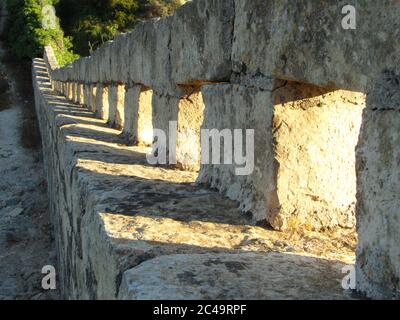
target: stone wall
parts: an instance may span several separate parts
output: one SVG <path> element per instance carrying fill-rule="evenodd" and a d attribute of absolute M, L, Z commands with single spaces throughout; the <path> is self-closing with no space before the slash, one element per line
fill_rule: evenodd
<path fill-rule="evenodd" d="M 367 0 L 357 1 L 357 30 L 344 30 L 341 26 L 343 1 L 326 1 L 322 2 L 274 0 L 195 0 L 181 7 L 173 16 L 139 23 L 131 32 L 119 36 L 96 50 L 91 57 L 82 58 L 63 68 L 58 68 L 50 48 L 46 48 L 44 58 L 53 87 L 71 100 L 87 107 L 112 127 L 119 130 L 126 145 L 151 144 L 151 130 L 160 129 L 177 136 L 177 145 L 167 145 L 167 153 L 176 150 L 176 168 L 198 171 L 201 151 L 199 129 L 254 129 L 254 171 L 249 175 L 236 175 L 238 164 L 212 165 L 202 164 L 196 182 L 216 189 L 222 194 L 235 201 L 242 212 L 253 224 L 265 220 L 277 230 L 300 229 L 352 228 L 357 220 L 359 240 L 357 263 L 357 284 L 360 291 L 374 297 L 397 297 L 400 286 L 398 235 L 398 174 L 396 122 L 399 115 L 400 90 L 399 69 L 400 6 L 394 1 L 375 2 Z M 170 132 L 169 121 L 177 121 L 176 132 Z M 45 150 L 51 150 L 52 138 L 45 142 Z M 60 166 L 54 159 L 54 167 Z"/>

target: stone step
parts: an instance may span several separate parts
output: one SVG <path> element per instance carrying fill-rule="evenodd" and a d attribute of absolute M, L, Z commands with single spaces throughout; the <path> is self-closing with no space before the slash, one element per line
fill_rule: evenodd
<path fill-rule="evenodd" d="M 341 272 L 344 264 L 325 259 L 285 253 L 242 253 L 238 254 L 180 254 L 160 257 L 147 261 L 124 273 L 121 288 L 119 294 L 119 299 L 162 300 L 166 299 L 173 300 L 216 300 L 223 299 L 236 300 L 265 300 L 308 299 L 315 300 L 352 299 L 350 291 L 344 291 L 341 284 L 343 276 Z"/>

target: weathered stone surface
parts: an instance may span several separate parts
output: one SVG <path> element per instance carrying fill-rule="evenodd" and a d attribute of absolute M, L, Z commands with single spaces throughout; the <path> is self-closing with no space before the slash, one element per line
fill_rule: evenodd
<path fill-rule="evenodd" d="M 127 89 L 125 96 L 125 120 L 123 134 L 127 139 L 128 143 L 132 144 L 150 146 L 153 141 L 152 105 L 152 101 L 153 91 L 141 85 L 137 85 Z"/>
<path fill-rule="evenodd" d="M 110 85 L 108 88 L 108 99 L 109 113 L 109 117 L 108 121 L 111 126 L 118 129 L 122 129 L 124 125 L 125 91 L 125 85 Z"/>
<path fill-rule="evenodd" d="M 129 144 L 133 144 L 136 136 L 136 131 L 138 131 L 133 128 L 136 126 L 137 120 L 138 111 L 140 95 L 142 89 L 142 85 L 134 85 L 136 86 L 126 88 L 125 96 L 125 100 L 124 105 L 125 103 L 124 114 L 124 121 L 125 121 L 123 129 L 123 134 Z M 150 112 L 151 114 L 151 109 Z"/>
<path fill-rule="evenodd" d="M 44 51 L 43 56 L 44 56 L 44 60 L 46 64 L 47 71 L 50 73 L 50 77 L 53 77 L 53 75 L 58 68 L 59 70 L 59 65 L 55 55 L 54 51 L 52 47 L 48 45 L 44 47 Z"/>
<path fill-rule="evenodd" d="M 98 49 L 98 56 L 99 78 L 99 82 L 106 83 L 110 82 L 112 80 L 111 77 L 111 53 L 113 42 L 114 41 L 109 41 L 104 44 Z"/>
<path fill-rule="evenodd" d="M 198 87 L 186 87 L 186 93 L 179 102 L 178 110 L 178 114 L 176 142 L 176 158 L 178 167 L 184 170 L 199 171 L 200 167 L 201 150 L 200 133 L 200 129 L 204 119 L 204 105 L 202 95 Z"/>
<path fill-rule="evenodd" d="M 87 80 L 91 82 L 92 83 L 96 83 L 101 82 L 100 73 L 101 64 L 100 62 L 101 56 L 101 52 L 98 50 L 96 50 L 92 53 L 91 58 L 91 62 L 90 73 Z"/>
<path fill-rule="evenodd" d="M 241 210 L 252 215 L 254 221 L 267 220 L 274 228 L 282 230 L 302 227 L 319 229 L 339 226 L 351 228 L 355 226 L 355 193 L 356 187 L 355 164 L 355 149 L 358 139 L 362 110 L 365 105 L 365 95 L 341 90 L 331 91 L 312 86 L 289 82 L 289 83 L 270 80 L 269 89 L 266 82 L 263 89 L 234 85 L 224 85 L 204 86 L 202 90 L 206 107 L 203 129 L 229 129 L 232 137 L 234 129 L 253 129 L 255 134 L 254 169 L 249 176 L 240 176 L 235 171 L 237 164 L 203 165 L 198 180 L 218 190 L 232 199 L 239 201 Z M 242 137 L 247 136 L 242 130 Z M 223 143 L 220 151 L 224 150 Z"/>
<path fill-rule="evenodd" d="M 343 277 L 341 270 L 344 265 L 339 262 L 292 254 L 269 253 L 265 254 L 249 253 L 242 253 L 238 254 L 186 254 L 163 256 L 147 261 L 124 273 L 118 299 L 133 300 L 202 300 L 236 299 L 247 300 L 325 299 L 347 299 L 351 296 L 341 288 L 341 281 Z"/>
<path fill-rule="evenodd" d="M 109 93 L 109 89 L 108 87 L 101 84 L 97 84 L 96 95 L 96 116 L 97 116 L 101 119 L 109 120 L 109 101 L 108 97 Z"/>
<path fill-rule="evenodd" d="M 357 289 L 365 293 L 370 297 L 381 299 L 400 299 L 400 268 L 400 250 L 399 246 L 400 238 L 399 228 L 400 224 L 399 216 L 400 200 L 398 194 L 400 179 L 399 159 L 400 155 L 400 136 L 399 132 L 400 118 L 399 110 L 400 100 L 400 73 L 394 73 L 388 72 L 383 75 L 367 98 L 367 106 L 363 115 L 363 121 L 357 153 L 357 177 L 358 181 L 357 192 L 357 222 L 359 238 L 357 253 Z"/>
<path fill-rule="evenodd" d="M 334 228 L 338 226 L 350 228 L 355 226 L 356 181 L 355 164 L 355 150 L 358 140 L 362 117 L 362 111 L 365 106 L 365 94 L 341 90 L 329 90 L 309 85 L 289 82 L 273 91 L 274 108 L 273 129 L 274 150 L 276 165 L 276 196 L 269 211 L 269 220 L 275 228 L 281 229 L 305 227 L 310 228 Z"/>
<path fill-rule="evenodd" d="M 79 65 L 79 69 L 78 80 L 81 82 L 86 82 L 88 81 L 89 69 L 89 64 L 91 64 L 91 60 L 90 57 L 83 57 L 78 60 L 80 62 Z"/>
<path fill-rule="evenodd" d="M 90 84 L 89 87 L 89 99 L 88 103 L 89 109 L 93 112 L 97 111 L 96 110 L 96 99 L 97 89 L 97 85 L 93 84 Z"/>
<path fill-rule="evenodd" d="M 176 83 L 184 84 L 188 84 L 211 81 L 223 81 L 229 79 L 231 72 L 231 59 L 234 13 L 234 1 L 230 0 L 199 0 L 187 3 L 176 11 L 172 18 L 171 35 L 171 55 L 172 77 Z"/>
<path fill-rule="evenodd" d="M 77 94 L 75 102 L 79 104 L 80 104 L 84 105 L 84 84 L 82 83 L 77 83 Z"/>
<path fill-rule="evenodd" d="M 148 149 L 121 145 L 120 131 L 107 127 L 104 120 L 97 119 L 87 108 L 74 104 L 57 94 L 48 87 L 48 80 L 38 79 L 34 69 L 36 107 L 41 130 L 47 172 L 48 188 L 51 199 L 50 205 L 59 252 L 60 283 L 64 297 L 89 299 L 116 299 L 123 273 L 150 259 L 171 254 L 216 253 L 241 253 L 245 251 L 265 252 L 274 251 L 289 252 L 352 263 L 355 240 L 351 233 L 323 234 L 309 232 L 302 234 L 283 234 L 262 227 L 250 226 L 248 219 L 239 212 L 235 203 L 214 192 L 193 184 L 196 177 L 194 173 L 149 166 L 145 156 Z M 338 290 L 336 286 L 331 288 L 333 293 Z M 44 63 L 38 59 L 35 65 Z M 333 280 L 337 274 L 332 273 Z"/>
<path fill-rule="evenodd" d="M 129 79 L 128 80 L 129 58 L 130 60 L 129 51 L 129 44 L 127 34 L 122 33 L 115 37 L 113 44 L 110 49 L 111 50 L 110 57 L 111 68 L 110 73 L 110 80 L 114 82 L 119 82 L 128 83 Z"/>
<path fill-rule="evenodd" d="M 177 123 L 180 97 L 180 94 L 178 93 L 174 96 L 166 94 L 161 94 L 157 92 L 153 91 L 152 102 L 152 117 L 153 129 L 162 130 L 167 136 L 167 146 L 160 146 L 160 149 L 166 148 L 166 152 L 176 152 L 171 150 L 170 141 L 172 136 L 170 135 L 170 121 Z M 176 136 L 176 127 L 171 133 Z M 176 150 L 176 145 L 171 146 Z M 173 144 L 171 141 L 171 145 Z"/>
<path fill-rule="evenodd" d="M 234 164 L 222 164 L 225 159 L 221 158 L 221 165 L 202 164 L 198 181 L 218 190 L 230 198 L 239 202 L 241 210 L 251 216 L 254 222 L 266 219 L 270 207 L 271 195 L 276 190 L 276 182 L 274 176 L 274 156 L 272 142 L 272 128 L 273 108 L 271 94 L 274 81 L 270 81 L 270 91 L 230 84 L 203 86 L 202 93 L 205 105 L 205 114 L 202 129 L 216 129 L 220 131 L 227 129 L 253 129 L 255 134 L 254 143 L 255 148 L 254 153 L 254 169 L 250 175 L 236 175 L 235 169 L 239 167 Z M 221 141 L 221 153 L 225 150 Z M 207 163 L 212 163 L 210 158 Z M 244 138 L 246 132 L 242 132 Z"/>
<path fill-rule="evenodd" d="M 139 24 L 128 36 L 130 43 L 129 45 L 130 49 L 129 60 L 130 58 L 129 71 L 129 78 L 131 82 L 144 85 L 152 88 L 160 92 L 174 92 L 175 86 L 171 80 L 171 70 L 170 51 L 169 46 L 171 34 L 171 17 L 153 19 Z"/>
<path fill-rule="evenodd" d="M 336 87 L 363 92 L 385 69 L 395 68 L 400 63 L 400 27 L 399 23 L 400 7 L 396 1 L 389 0 L 374 2 L 367 0 L 358 1 L 355 5 L 357 25 L 355 30 L 346 30 L 342 28 L 342 19 L 346 16 L 342 13 L 342 8 L 350 3 L 343 0 L 331 0 L 319 2 L 303 0 L 294 2 L 287 0 L 275 0 L 267 2 L 263 0 L 235 0 L 235 27 L 232 57 L 234 72 L 251 75 L 262 74 L 278 78 L 310 83 L 324 87 Z"/>
<path fill-rule="evenodd" d="M 198 125 L 201 113 L 191 105 L 185 109 L 185 92 L 179 86 L 230 80 L 232 84 L 204 88 L 203 93 L 206 101 L 205 128 L 255 128 L 255 171 L 249 176 L 236 176 L 233 166 L 203 166 L 199 180 L 238 201 L 241 210 L 247 213 L 252 223 L 265 219 L 277 229 L 304 227 L 317 228 L 341 226 L 352 227 L 354 223 L 354 169 L 352 148 L 356 143 L 360 109 L 363 105 L 361 95 L 331 90 L 339 88 L 370 93 L 362 120 L 363 126 L 357 159 L 357 207 L 360 238 L 357 268 L 358 288 L 372 297 L 399 297 L 399 254 L 397 249 L 398 203 L 396 189 L 398 180 L 396 123 L 399 100 L 400 7 L 393 1 L 386 0 L 374 3 L 368 0 L 360 0 L 355 4 L 357 23 L 355 30 L 344 30 L 341 23 L 344 16 L 341 11 L 347 2 L 329 0 L 321 2 L 277 0 L 197 0 L 185 5 L 173 16 L 138 24 L 132 32 L 102 46 L 89 58 L 81 58 L 63 69 L 56 69 L 53 54 L 46 50 L 44 64 L 36 66 L 38 75 L 48 67 L 52 82 L 38 77 L 43 90 L 52 86 L 73 101 L 91 105 L 85 85 L 97 83 L 95 113 L 106 120 L 110 115 L 119 128 L 122 124 L 122 114 L 138 114 L 133 129 L 140 143 L 140 134 L 148 130 L 149 125 L 140 126 L 151 118 L 155 127 L 169 133 L 168 121 L 177 121 L 178 144 L 172 148 L 177 150 L 178 164 L 198 156 Z M 73 193 L 64 186 L 77 182 L 64 167 L 77 150 L 69 145 L 73 139 L 60 134 L 52 124 L 56 114 L 61 119 L 79 125 L 89 121 L 49 112 L 42 113 L 41 127 L 50 138 L 43 142 L 46 150 L 51 150 L 53 144 L 60 144 L 57 155 L 49 155 L 52 170 L 57 173 L 48 177 L 56 192 Z M 105 274 L 106 268 L 101 266 L 104 256 L 86 257 L 80 266 L 68 241 L 63 257 L 74 276 L 66 275 L 65 287 L 74 292 L 84 292 L 84 281 L 100 287 L 98 295 L 107 295 L 117 287 Z M 138 84 L 154 89 L 152 114 L 149 118 L 148 102 L 142 113 L 140 99 L 134 112 L 118 112 L 118 103 L 108 103 L 114 95 L 112 87 L 123 83 L 131 86 Z M 90 112 L 53 95 L 51 103 L 39 99 L 37 104 L 56 103 L 58 110 L 68 107 L 86 117 Z M 107 236 L 96 234 L 101 251 L 113 255 Z M 57 229 L 64 233 L 62 224 L 71 219 L 72 211 L 69 205 L 62 204 L 65 215 Z M 112 258 L 110 266 L 111 273 L 121 275 L 122 269 L 119 258 Z M 71 229 L 66 228 L 66 237 L 81 238 L 77 221 Z M 104 223 L 102 219 L 88 222 L 94 233 Z M 299 82 L 327 88 L 305 87 L 309 94 L 304 96 Z M 108 160 L 102 160 L 109 165 L 111 151 L 101 149 Z M 243 219 L 236 210 L 230 221 Z M 283 80 L 297 81 L 282 88 Z M 97 295 L 97 289 L 90 288 L 88 296 Z M 82 271 L 93 264 L 97 271 Z M 97 154 L 98 150 L 85 150 L 85 154 Z M 85 127 L 77 136 L 89 134 Z M 108 148 L 120 150 L 117 142 Z M 103 122 L 96 122 L 96 126 L 105 127 Z M 97 170 L 96 164 L 89 164 L 90 168 Z M 82 239 L 95 247 L 97 243 Z M 97 211 L 85 207 L 84 212 Z M 133 125 L 130 117 L 127 124 Z M 103 278 L 108 287 L 103 287 Z M 68 82 L 60 86 L 59 81 Z"/>

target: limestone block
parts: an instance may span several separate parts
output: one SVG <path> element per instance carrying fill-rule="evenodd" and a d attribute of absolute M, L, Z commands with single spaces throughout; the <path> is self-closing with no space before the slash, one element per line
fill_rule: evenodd
<path fill-rule="evenodd" d="M 108 100 L 109 91 L 107 86 L 99 83 L 97 84 L 96 95 L 96 115 L 101 119 L 108 120 L 109 118 L 109 98 Z"/>
<path fill-rule="evenodd" d="M 76 82 L 72 82 L 72 93 L 71 100 L 76 103 L 78 100 L 78 83 Z"/>
<path fill-rule="evenodd" d="M 129 34 L 129 45 L 130 49 L 129 60 L 129 80 L 134 83 L 139 83 L 158 90 L 159 91 L 173 91 L 175 87 L 171 82 L 171 65 L 170 60 L 169 45 L 171 34 L 171 17 L 157 19 L 153 19 L 140 24 L 135 28 L 133 32 Z"/>
<path fill-rule="evenodd" d="M 80 60 L 79 67 L 79 75 L 78 80 L 82 82 L 88 82 L 88 74 L 87 72 L 88 66 L 90 59 L 89 57 L 83 57 L 78 60 Z"/>
<path fill-rule="evenodd" d="M 231 0 L 197 0 L 199 1 L 188 2 L 177 10 L 173 16 L 171 30 L 171 54 L 172 76 L 173 80 L 177 83 L 184 84 L 212 81 L 223 81 L 229 79 L 231 74 L 231 58 L 234 12 L 234 2 Z"/>
<path fill-rule="evenodd" d="M 61 74 L 60 78 L 61 78 L 62 81 L 66 81 L 67 82 L 72 80 L 73 78 L 72 76 L 73 68 L 72 64 L 68 64 L 68 65 L 61 69 L 59 69 Z"/>
<path fill-rule="evenodd" d="M 128 75 L 130 83 L 140 84 L 140 83 L 144 84 L 144 79 L 142 69 L 143 69 L 142 52 L 142 40 L 143 32 L 145 24 L 144 22 L 139 22 L 132 31 L 127 34 L 127 38 L 129 54 L 126 59 L 128 59 L 127 63 L 129 66 Z"/>
<path fill-rule="evenodd" d="M 114 40 L 113 44 L 110 48 L 111 64 L 111 75 L 110 80 L 114 82 L 119 82 L 128 83 L 129 55 L 129 43 L 128 38 L 126 34 L 119 34 Z"/>
<path fill-rule="evenodd" d="M 180 99 L 180 95 L 174 95 L 160 94 L 154 90 L 152 100 L 152 116 L 153 128 L 163 130 L 168 136 L 169 128 L 169 121 L 178 121 L 178 113 L 179 107 L 178 109 Z"/>
<path fill-rule="evenodd" d="M 365 106 L 365 94 L 342 90 L 329 90 L 309 85 L 291 82 L 273 91 L 274 116 L 273 121 L 273 133 L 276 168 L 276 201 L 270 209 L 269 221 L 277 229 L 293 229 L 301 227 L 312 229 L 334 228 L 338 226 L 346 228 L 355 227 L 356 181 L 355 166 L 355 148 L 358 142 L 362 118 L 362 112 Z"/>
<path fill-rule="evenodd" d="M 387 0 L 376 2 L 365 0 L 358 1 L 355 5 L 356 13 L 356 30 L 342 28 L 342 20 L 347 15 L 342 13 L 342 8 L 350 3 L 343 0 L 338 1 L 334 0 L 319 2 L 303 0 L 299 1 L 281 0 L 266 1 L 262 0 L 235 0 L 235 8 L 236 12 L 232 58 L 234 72 L 251 75 L 262 74 L 278 78 L 310 83 L 324 87 L 337 87 L 357 91 L 364 91 L 383 70 L 398 65 L 400 60 L 399 26 L 400 6 L 394 1 Z"/>
<path fill-rule="evenodd" d="M 73 68 L 72 69 L 72 77 L 73 81 L 80 81 L 80 72 L 81 68 L 82 58 L 75 60 L 72 64 Z"/>
<path fill-rule="evenodd" d="M 243 130 L 254 130 L 254 170 L 245 175 L 239 175 L 235 170 L 240 167 L 234 162 L 228 163 L 221 157 L 221 164 L 202 164 L 198 181 L 217 189 L 231 199 L 238 201 L 242 211 L 252 216 L 254 222 L 266 219 L 274 228 L 280 230 L 304 228 L 311 229 L 333 228 L 337 226 L 352 228 L 355 224 L 355 193 L 356 187 L 355 164 L 355 149 L 358 139 L 362 111 L 365 105 L 365 98 L 363 94 L 340 90 L 330 91 L 308 85 L 270 80 L 270 88 L 265 87 L 261 89 L 236 85 L 203 86 L 202 91 L 205 104 L 205 114 L 202 129 L 216 130 L 230 129 L 230 137 L 234 137 L 233 129 L 241 129 L 243 140 L 247 135 Z M 242 145 L 233 138 L 234 149 Z M 204 139 L 202 145 L 202 154 L 206 149 Z M 222 153 L 225 146 L 221 142 L 220 147 Z M 242 154 L 246 150 L 243 143 Z"/>
<path fill-rule="evenodd" d="M 198 87 L 187 87 L 186 89 L 187 93 L 180 99 L 178 109 L 177 136 L 176 153 L 177 167 L 184 170 L 195 171 L 199 171 L 200 167 L 201 148 L 200 143 L 200 130 L 204 117 L 204 105 L 202 95 Z"/>
<path fill-rule="evenodd" d="M 89 96 L 89 106 L 91 111 L 96 112 L 96 103 L 97 85 L 95 84 L 90 84 L 89 91 L 90 89 Z"/>
<path fill-rule="evenodd" d="M 124 85 L 110 85 L 108 89 L 108 94 L 109 116 L 108 121 L 111 126 L 118 129 L 122 129 L 124 124 L 124 113 L 125 93 L 125 89 Z"/>
<path fill-rule="evenodd" d="M 111 49 L 113 42 L 114 41 L 108 41 L 99 48 L 98 51 L 99 65 L 98 63 L 99 69 L 99 81 L 105 83 L 107 83 L 111 81 Z"/>
<path fill-rule="evenodd" d="M 95 83 L 99 82 L 101 81 L 100 76 L 100 54 L 99 50 L 96 50 L 92 53 L 91 58 L 91 64 L 89 78 L 90 82 Z"/>
<path fill-rule="evenodd" d="M 202 164 L 198 181 L 218 190 L 232 199 L 238 201 L 241 210 L 251 216 L 254 222 L 266 219 L 271 200 L 271 195 L 275 189 L 274 166 L 274 155 L 272 145 L 272 125 L 273 109 L 270 91 L 236 85 L 226 84 L 222 85 L 211 85 L 201 87 L 205 106 L 204 121 L 201 129 L 216 130 L 220 133 L 225 129 L 229 129 L 232 135 L 234 129 L 246 129 L 254 130 L 254 169 L 250 175 L 236 175 L 235 169 L 239 167 L 233 162 L 227 163 L 233 159 L 226 159 L 219 157 L 221 164 L 211 164 L 212 150 L 212 144 L 210 139 L 209 157 L 206 162 L 210 164 Z M 225 146 L 222 137 L 219 144 L 217 139 L 215 144 L 220 145 L 222 153 Z M 205 140 L 201 140 L 203 155 L 206 150 Z M 226 146 L 233 146 L 232 142 L 227 141 Z M 242 131 L 242 139 L 246 138 L 246 133 Z M 273 87 L 273 80 L 269 86 Z"/>
<path fill-rule="evenodd" d="M 115 127 L 118 129 L 122 129 L 124 125 L 124 116 L 125 110 L 124 112 L 125 106 L 125 86 L 123 85 L 118 85 L 117 88 L 117 97 L 115 107 L 116 105 L 115 112 Z"/>
<path fill-rule="evenodd" d="M 399 112 L 400 100 L 400 72 L 387 71 L 379 79 L 367 98 L 367 107 L 364 112 L 359 144 L 357 148 L 357 198 L 358 202 L 357 209 L 358 244 L 356 269 L 357 289 L 371 298 L 380 299 L 400 299 L 400 245 L 400 215 L 399 211 L 400 205 L 399 191 L 400 185 L 400 133 L 398 129 L 400 125 L 400 116 Z"/>
<path fill-rule="evenodd" d="M 77 95 L 76 100 L 75 102 L 81 105 L 84 105 L 85 103 L 84 99 L 85 97 L 84 88 L 84 84 L 82 83 L 77 83 Z"/>
<path fill-rule="evenodd" d="M 138 103 L 137 116 L 137 120 L 134 125 L 134 132 L 136 132 L 136 140 L 138 145 L 150 146 L 153 141 L 153 127 L 152 116 L 153 118 L 152 110 L 153 92 L 150 88 L 142 87 L 139 98 Z"/>
<path fill-rule="evenodd" d="M 123 131 L 124 135 L 127 139 L 129 144 L 145 145 L 148 146 L 152 144 L 153 140 L 152 107 L 152 99 L 153 91 L 140 85 L 135 86 L 127 89 L 125 95 L 125 122 Z"/>
<path fill-rule="evenodd" d="M 304 299 L 344 299 L 348 298 L 338 284 L 343 276 L 341 272 L 342 264 L 316 258 L 297 255 L 274 253 L 259 254 L 253 253 L 233 254 L 179 254 L 159 257 L 145 262 L 136 267 L 124 272 L 118 298 L 122 300 L 217 300 L 221 299 L 288 300 L 296 299 L 300 296 Z"/>
<path fill-rule="evenodd" d="M 124 118 L 125 123 L 123 129 L 123 134 L 127 140 L 128 144 L 135 144 L 135 136 L 136 136 L 134 127 L 137 120 L 138 107 L 138 103 L 140 94 L 142 87 L 141 85 L 136 85 L 132 87 L 126 87 L 125 95 L 125 99 Z"/>
<path fill-rule="evenodd" d="M 72 84 L 71 82 L 67 82 L 66 85 L 66 91 L 65 95 L 67 98 L 67 99 L 71 101 L 72 99 Z"/>
<path fill-rule="evenodd" d="M 91 100 L 92 90 L 91 85 L 87 84 L 84 84 L 84 105 L 90 109 L 91 107 Z"/>
<path fill-rule="evenodd" d="M 53 80 L 62 81 L 62 76 L 63 72 L 59 69 L 57 69 L 53 71 L 52 74 L 52 78 Z"/>

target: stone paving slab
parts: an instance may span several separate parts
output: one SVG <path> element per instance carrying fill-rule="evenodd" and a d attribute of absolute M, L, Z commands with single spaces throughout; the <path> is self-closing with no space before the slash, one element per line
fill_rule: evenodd
<path fill-rule="evenodd" d="M 254 253 L 242 253 L 240 254 L 195 254 L 162 256 L 145 262 L 137 267 L 127 271 L 124 275 L 119 295 L 120 299 L 133 299 L 148 300 L 159 299 L 182 300 L 200 300 L 237 299 L 244 300 L 277 299 L 281 300 L 294 299 L 322 299 L 333 300 L 352 299 L 350 292 L 342 289 L 341 283 L 343 276 L 341 272 L 342 264 L 322 259 L 293 254 L 271 253 L 264 254 Z"/>

